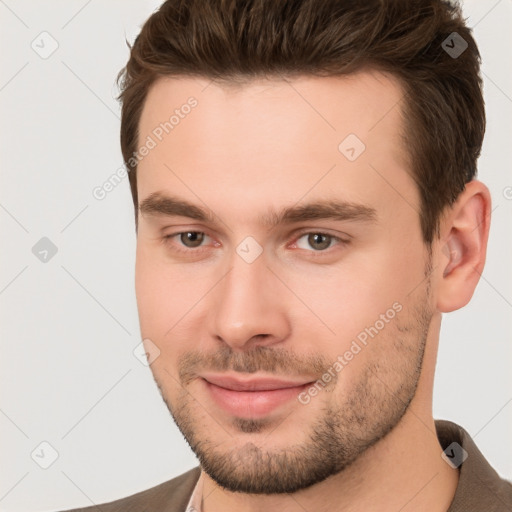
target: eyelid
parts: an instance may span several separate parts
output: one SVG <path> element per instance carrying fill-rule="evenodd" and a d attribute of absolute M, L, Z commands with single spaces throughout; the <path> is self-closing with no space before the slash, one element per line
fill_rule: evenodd
<path fill-rule="evenodd" d="M 294 232 L 292 236 L 294 240 L 296 240 L 301 237 L 308 234 L 319 234 L 326 235 L 333 238 L 343 242 L 348 243 L 353 237 L 346 233 L 342 233 L 338 231 L 334 232 L 328 228 L 310 227 L 301 228 Z"/>
<path fill-rule="evenodd" d="M 170 225 L 165 227 L 161 229 L 162 237 L 169 237 L 176 236 L 182 234 L 191 232 L 202 233 L 207 236 L 211 238 L 215 238 L 212 230 L 202 225 L 187 224 L 183 223 L 183 224 L 174 225 Z"/>

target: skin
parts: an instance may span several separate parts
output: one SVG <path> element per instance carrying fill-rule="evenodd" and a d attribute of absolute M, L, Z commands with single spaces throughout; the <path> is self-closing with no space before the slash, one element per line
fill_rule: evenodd
<path fill-rule="evenodd" d="M 369 511 L 446 511 L 455 493 L 459 473 L 443 462 L 432 415 L 432 388 L 442 313 L 461 308 L 470 300 L 484 266 L 491 208 L 489 190 L 475 179 L 443 215 L 440 236 L 433 244 L 431 259 L 422 238 L 419 221 L 420 197 L 410 174 L 409 156 L 400 136 L 404 127 L 400 106 L 403 93 L 399 82 L 389 75 L 367 71 L 345 77 L 257 80 L 238 87 L 195 78 L 161 78 L 150 89 L 140 121 L 140 143 L 192 95 L 199 104 L 141 160 L 138 167 L 139 205 L 157 191 L 210 211 L 214 219 L 201 222 L 186 215 L 162 215 L 138 212 L 136 291 L 142 336 L 161 352 L 150 366 L 164 401 L 202 464 L 203 511 Z M 371 326 L 397 302 L 402 308 L 306 405 L 292 399 L 261 417 L 251 417 L 251 410 L 237 417 L 217 406 L 200 376 L 211 369 L 238 377 L 271 376 L 317 381 L 366 327 Z M 267 226 L 262 220 L 270 211 L 327 200 L 344 200 L 374 209 L 375 222 L 326 218 Z M 367 146 L 355 161 L 349 161 L 337 147 L 352 132 Z M 235 249 L 250 235 L 263 250 L 250 264 Z M 199 247 L 187 247 L 179 232 L 205 233 Z M 335 238 L 321 238 L 320 249 L 310 233 L 324 233 Z"/>

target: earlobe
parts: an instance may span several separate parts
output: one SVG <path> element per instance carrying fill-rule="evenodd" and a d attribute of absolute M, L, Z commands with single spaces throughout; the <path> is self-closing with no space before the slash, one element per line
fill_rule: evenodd
<path fill-rule="evenodd" d="M 489 232 L 491 207 L 491 200 L 488 188 L 481 182 L 473 179 L 466 187 L 448 214 L 444 218 L 441 229 L 443 244 L 441 249 L 438 253 L 437 263 L 442 272 L 439 283 L 437 305 L 439 312 L 449 312 L 459 309 L 467 304 L 471 298 L 477 285 L 485 263 L 486 251 Z"/>

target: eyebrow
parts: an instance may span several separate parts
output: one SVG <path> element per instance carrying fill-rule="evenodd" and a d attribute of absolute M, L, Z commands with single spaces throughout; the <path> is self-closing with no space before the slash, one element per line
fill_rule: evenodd
<path fill-rule="evenodd" d="M 259 221 L 264 225 L 271 228 L 281 224 L 288 224 L 314 220 L 329 219 L 340 221 L 377 222 L 377 211 L 372 207 L 342 200 L 326 200 L 313 202 L 303 205 L 297 205 L 284 208 L 278 212 L 271 210 L 267 213 L 259 217 Z M 193 204 L 187 201 L 158 192 L 153 192 L 139 204 L 139 210 L 142 215 L 171 217 L 176 216 L 187 217 L 202 222 L 215 223 L 215 216 L 211 210 Z"/>
<path fill-rule="evenodd" d="M 158 216 L 179 216 L 188 217 L 200 221 L 214 223 L 215 217 L 211 211 L 192 204 L 187 201 L 168 196 L 160 192 L 156 192 L 151 194 L 139 204 L 139 210 L 141 215 Z"/>

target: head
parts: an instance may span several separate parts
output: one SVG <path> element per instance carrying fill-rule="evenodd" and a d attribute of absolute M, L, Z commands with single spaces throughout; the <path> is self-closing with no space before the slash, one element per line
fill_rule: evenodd
<path fill-rule="evenodd" d="M 136 290 L 142 335 L 149 351 L 160 351 L 151 368 L 164 400 L 208 475 L 228 489 L 254 493 L 294 492 L 338 473 L 366 453 L 398 425 L 416 399 L 429 414 L 440 314 L 464 306 L 470 299 L 484 264 L 491 202 L 486 187 L 474 179 L 485 127 L 478 49 L 456 6 L 437 0 L 388 2 L 233 0 L 168 0 L 149 18 L 135 42 L 122 77 L 121 143 L 134 201 L 137 236 Z M 239 385 L 289 386 L 274 393 L 225 390 L 234 384 Z M 468 46 L 456 57 L 447 50 Z"/>

